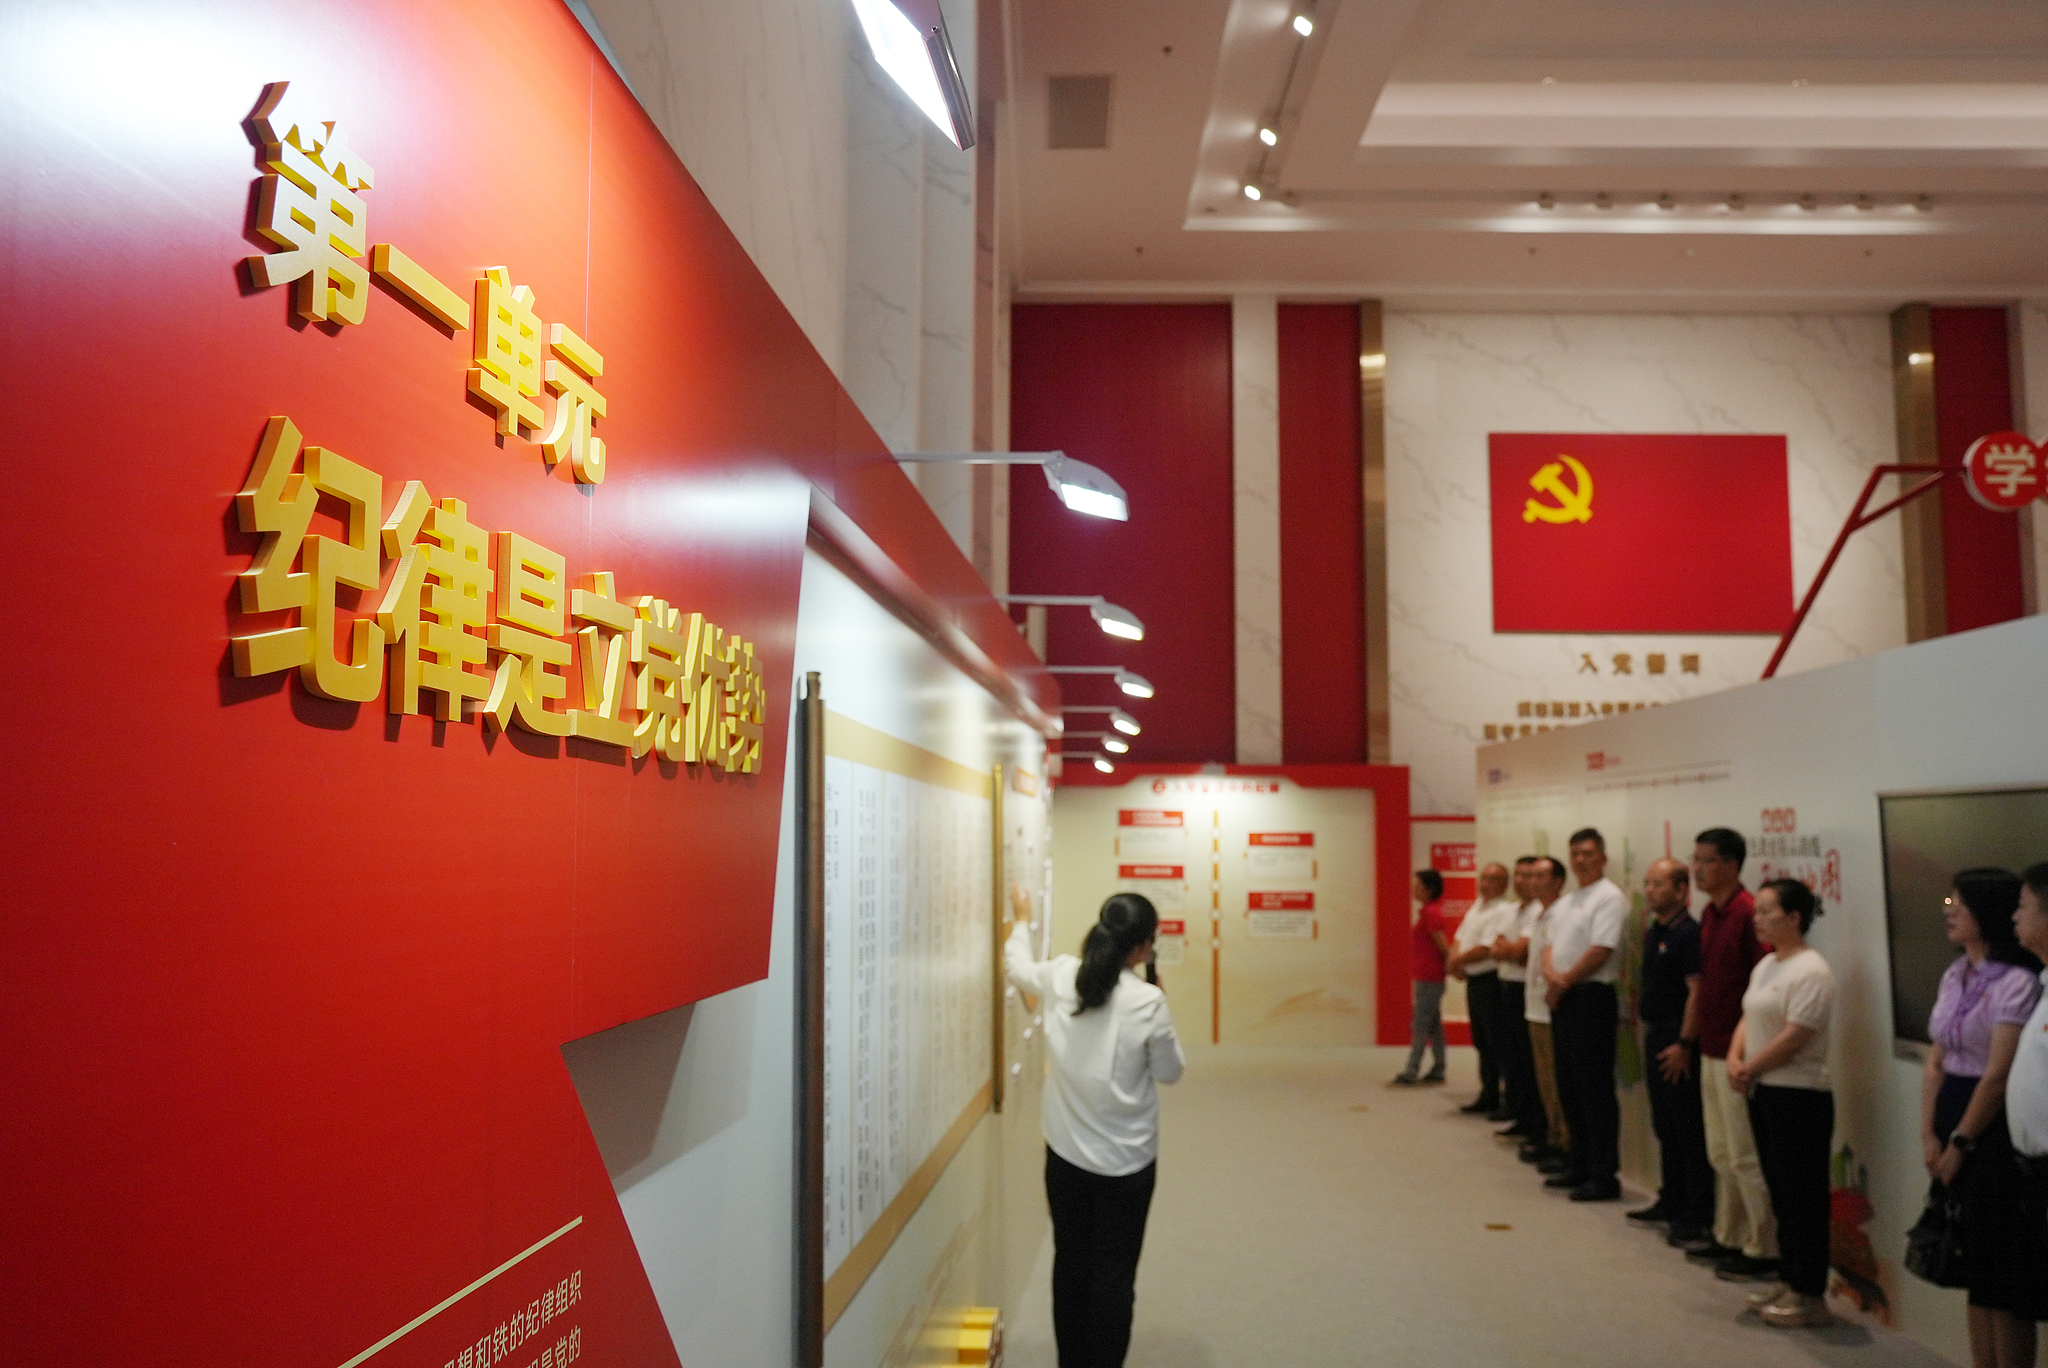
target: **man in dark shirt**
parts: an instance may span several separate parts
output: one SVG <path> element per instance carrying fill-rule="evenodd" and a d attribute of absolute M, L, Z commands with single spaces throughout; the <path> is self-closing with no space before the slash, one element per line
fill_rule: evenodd
<path fill-rule="evenodd" d="M 1649 919 L 1644 935 L 1638 1011 L 1644 1027 L 1648 1098 L 1661 1153 L 1661 1186 L 1656 1203 L 1626 1215 L 1634 1224 L 1665 1224 L 1669 1243 L 1689 1249 L 1706 1246 L 1714 1213 L 1714 1177 L 1707 1156 L 1701 1098 L 1693 1056 L 1697 1041 L 1684 1040 L 1684 1025 L 1692 1015 L 1700 971 L 1700 925 L 1689 915 L 1690 879 L 1686 866 L 1669 857 L 1655 861 L 1645 873 L 1644 892 Z"/>
<path fill-rule="evenodd" d="M 1756 938 L 1753 921 L 1754 901 L 1739 879 L 1747 842 L 1731 828 L 1711 828 L 1697 835 L 1692 867 L 1693 886 L 1709 900 L 1701 912 L 1700 977 L 1691 1020 L 1681 1027 L 1681 1038 L 1697 1040 L 1701 1058 L 1700 1081 L 1708 1153 L 1715 1177 L 1716 1210 L 1712 1243 L 1686 1256 L 1715 1267 L 1717 1275 L 1733 1281 L 1764 1280 L 1776 1274 L 1777 1252 L 1775 1221 L 1749 1121 L 1746 1097 L 1729 1087 L 1726 1059 L 1753 966 L 1767 952 Z"/>

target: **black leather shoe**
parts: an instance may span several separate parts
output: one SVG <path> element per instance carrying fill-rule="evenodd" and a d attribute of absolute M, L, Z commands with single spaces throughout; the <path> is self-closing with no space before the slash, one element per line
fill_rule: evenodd
<path fill-rule="evenodd" d="M 1753 1258 L 1739 1252 L 1733 1256 L 1720 1262 L 1715 1269 L 1715 1276 L 1719 1279 L 1734 1282 L 1768 1281 L 1777 1277 L 1780 1263 L 1775 1259 Z"/>
<path fill-rule="evenodd" d="M 1589 1180 L 1585 1174 L 1571 1172 L 1568 1168 L 1547 1178 L 1544 1183 L 1544 1188 L 1559 1190 L 1575 1190 L 1587 1185 Z"/>
<path fill-rule="evenodd" d="M 1525 1143 L 1517 1150 L 1517 1157 L 1523 1163 L 1536 1164 L 1551 1156 L 1546 1147 L 1533 1143 Z"/>
<path fill-rule="evenodd" d="M 1540 1161 L 1537 1166 L 1539 1173 L 1552 1176 L 1568 1173 L 1572 1170 L 1569 1158 L 1553 1151 L 1549 1156 Z"/>
<path fill-rule="evenodd" d="M 1665 1238 L 1668 1245 L 1688 1251 L 1704 1249 L 1713 1243 L 1710 1231 L 1706 1227 L 1675 1221 L 1668 1228 Z"/>
<path fill-rule="evenodd" d="M 1655 1225 L 1668 1224 L 1671 1218 L 1670 1213 L 1658 1202 L 1646 1207 L 1626 1212 L 1625 1219 L 1630 1222 L 1641 1225 Z"/>
<path fill-rule="evenodd" d="M 1481 1098 L 1462 1106 L 1458 1109 L 1462 1114 L 1491 1116 L 1496 1110 L 1497 1104 L 1494 1099 Z"/>
<path fill-rule="evenodd" d="M 1687 1251 L 1686 1258 L 1690 1261 L 1711 1266 L 1716 1266 L 1730 1258 L 1740 1256 L 1742 1251 L 1737 1248 L 1723 1245 L 1710 1239 L 1709 1244 Z"/>
<path fill-rule="evenodd" d="M 1619 1200 L 1622 1194 L 1618 1181 L 1589 1181 L 1572 1189 L 1568 1195 L 1572 1202 L 1602 1202 Z"/>
<path fill-rule="evenodd" d="M 1514 1124 L 1503 1129 L 1495 1132 L 1496 1137 L 1505 1139 L 1512 1138 L 1530 1138 L 1531 1132 L 1518 1121 Z"/>
<path fill-rule="evenodd" d="M 1513 1113 L 1505 1109 L 1496 1109 L 1485 1118 L 1490 1122 L 1514 1121 L 1515 1117 Z M 1518 1129 L 1515 1133 L 1519 1134 Z"/>

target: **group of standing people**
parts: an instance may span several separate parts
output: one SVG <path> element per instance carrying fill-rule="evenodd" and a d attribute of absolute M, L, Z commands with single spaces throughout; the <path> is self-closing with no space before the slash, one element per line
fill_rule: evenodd
<path fill-rule="evenodd" d="M 1660 858 L 1644 874 L 1646 912 L 1637 1014 L 1643 1028 L 1646 1086 L 1663 1162 L 1659 1198 L 1627 1218 L 1664 1231 L 1667 1242 L 1726 1281 L 1765 1283 L 1748 1298 L 1766 1322 L 1781 1327 L 1825 1325 L 1833 1100 L 1827 1053 L 1835 984 L 1827 963 L 1804 939 L 1822 908 L 1804 883 L 1774 878 L 1752 895 L 1740 881 L 1747 842 L 1730 828 L 1701 831 L 1690 864 Z M 1497 1134 L 1574 1202 L 1618 1200 L 1619 1107 L 1614 1068 L 1620 1017 L 1616 988 L 1629 899 L 1606 875 L 1602 834 L 1588 827 L 1570 836 L 1567 867 L 1552 856 L 1524 856 L 1510 872 L 1495 863 L 1480 872 L 1480 900 L 1445 944 L 1445 970 L 1465 979 L 1483 1091 L 1464 1111 L 1510 1123 Z M 1414 1082 L 1420 1050 L 1395 1083 Z M 1706 899 L 1698 919 L 1689 910 L 1695 889 Z"/>

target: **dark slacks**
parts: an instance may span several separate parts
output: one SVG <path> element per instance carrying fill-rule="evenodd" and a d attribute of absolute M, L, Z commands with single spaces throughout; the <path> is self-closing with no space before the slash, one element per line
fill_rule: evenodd
<path fill-rule="evenodd" d="M 1611 983 L 1581 982 L 1565 992 L 1552 1011 L 1559 1093 L 1570 1135 L 1574 1171 L 1586 1180 L 1601 1183 L 1618 1182 L 1619 1106 L 1614 1077 L 1618 999 Z"/>
<path fill-rule="evenodd" d="M 1477 1056 L 1482 1089 L 1477 1101 L 1498 1106 L 1501 1099 L 1501 1084 L 1498 1013 L 1499 1009 L 1498 972 L 1488 972 L 1467 977 L 1466 985 L 1469 1025 Z"/>
<path fill-rule="evenodd" d="M 1546 1131 L 1546 1120 L 1543 1113 L 1525 1015 L 1526 995 L 1524 981 L 1499 978 L 1497 974 L 1497 1022 L 1507 1110 L 1513 1113 L 1517 1123 L 1530 1138 L 1541 1143 Z"/>
<path fill-rule="evenodd" d="M 1780 1277 L 1794 1292 L 1810 1296 L 1824 1296 L 1829 1262 L 1830 1208 L 1830 1152 L 1835 1108 L 1831 1091 L 1757 1084 L 1749 1096 L 1749 1110 L 1759 1158 L 1775 1215 L 1780 1256 Z"/>
<path fill-rule="evenodd" d="M 1054 1322 L 1059 1368 L 1121 1368 L 1129 1345 L 1134 1303 L 1134 1285 L 1156 1174 L 1156 1163 L 1129 1175 L 1111 1177 L 1095 1174 L 1069 1163 L 1047 1148 L 1045 1178 L 1054 1242 L 1052 1281 Z"/>
<path fill-rule="evenodd" d="M 1704 1229 L 1712 1227 L 1715 1213 L 1714 1175 L 1707 1153 L 1697 1052 L 1692 1055 L 1689 1075 L 1675 1083 L 1665 1080 L 1655 1056 L 1679 1039 L 1679 1023 L 1647 1025 L 1645 1035 L 1646 1090 L 1661 1154 L 1661 1186 L 1657 1203 L 1676 1221 Z"/>

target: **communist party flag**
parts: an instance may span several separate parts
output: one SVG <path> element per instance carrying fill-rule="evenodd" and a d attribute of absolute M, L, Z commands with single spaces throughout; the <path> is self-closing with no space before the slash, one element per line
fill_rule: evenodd
<path fill-rule="evenodd" d="M 1779 635 L 1793 610 L 1786 438 L 1782 436 L 1490 433 L 1489 438 L 1494 630 L 1500 632 L 1585 633 L 1735 633 Z"/>

